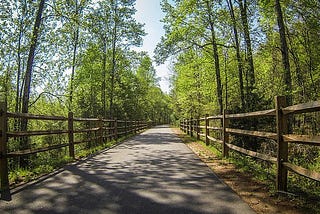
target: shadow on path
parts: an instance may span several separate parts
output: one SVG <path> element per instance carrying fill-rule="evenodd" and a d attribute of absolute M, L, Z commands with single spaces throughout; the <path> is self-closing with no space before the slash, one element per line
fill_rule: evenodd
<path fill-rule="evenodd" d="M 171 132 L 170 128 L 162 126 L 163 127 L 151 129 L 112 149 L 101 153 L 77 164 L 67 166 L 52 176 L 40 182 L 27 186 L 24 190 L 17 192 L 12 195 L 13 200 L 9 202 L 0 201 L 0 213 L 48 213 L 178 213 L 254 213 L 234 192 L 224 184 Z"/>

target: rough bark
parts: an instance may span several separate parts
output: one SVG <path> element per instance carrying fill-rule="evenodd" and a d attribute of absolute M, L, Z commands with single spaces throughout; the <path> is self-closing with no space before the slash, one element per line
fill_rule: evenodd
<path fill-rule="evenodd" d="M 31 86 L 31 82 L 35 53 L 38 41 L 39 33 L 41 22 L 42 15 L 44 8 L 45 4 L 45 0 L 40 0 L 38 9 L 34 25 L 31 41 L 28 57 L 27 66 L 25 74 L 25 81 L 22 99 L 22 113 L 28 113 L 29 107 L 30 90 Z M 21 119 L 21 130 L 26 132 L 27 128 L 28 121 L 27 119 L 23 119 L 22 121 Z M 21 149 L 25 149 L 29 148 L 28 138 L 26 138 L 22 140 L 21 145 Z M 25 168 L 28 164 L 28 159 L 26 158 L 21 158 L 20 161 L 20 166 Z"/>
<path fill-rule="evenodd" d="M 22 113 L 28 113 L 29 101 L 30 94 L 31 80 L 33 68 L 35 53 L 38 41 L 40 27 L 42 14 L 43 13 L 45 0 L 40 0 L 35 22 L 32 35 L 28 58 L 26 71 L 25 76 L 25 81 L 23 93 L 22 104 Z"/>

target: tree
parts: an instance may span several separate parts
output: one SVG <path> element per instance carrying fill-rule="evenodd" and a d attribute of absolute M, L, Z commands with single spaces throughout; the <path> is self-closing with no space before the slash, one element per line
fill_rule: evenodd
<path fill-rule="evenodd" d="M 205 1 L 206 7 L 206 12 L 208 15 L 208 17 L 207 17 L 210 28 L 211 38 L 212 48 L 214 60 L 215 67 L 216 81 L 217 92 L 219 107 L 219 114 L 223 114 L 223 110 L 222 91 L 221 79 L 220 70 L 220 66 L 218 49 L 215 32 L 214 19 L 212 8 L 213 8 L 212 2 L 208 0 Z"/>
<path fill-rule="evenodd" d="M 286 37 L 285 26 L 280 2 L 279 0 L 275 0 L 275 8 L 279 30 L 280 38 L 281 50 L 283 67 L 284 71 L 284 75 L 283 79 L 284 79 L 285 88 L 287 103 L 288 105 L 292 105 L 292 84 L 290 66 L 289 58 L 289 54 Z"/>
<path fill-rule="evenodd" d="M 142 24 L 136 22 L 133 16 L 135 12 L 134 4 L 135 0 L 110 0 L 103 2 L 99 2 L 99 8 L 95 9 L 92 15 L 90 16 L 92 20 L 92 25 L 91 27 L 98 37 L 98 41 L 102 43 L 101 47 L 103 47 L 102 66 L 102 71 L 103 75 L 102 82 L 102 96 L 104 116 L 107 116 L 106 105 L 106 94 L 105 94 L 107 83 L 105 78 L 109 77 L 109 83 L 108 87 L 109 95 L 109 116 L 111 119 L 114 115 L 114 103 L 115 95 L 114 91 L 115 85 L 115 78 L 117 74 L 117 60 L 118 54 L 117 52 L 123 49 L 127 49 L 131 46 L 138 46 L 142 43 L 142 38 L 145 34 Z M 110 70 L 107 76 L 107 65 L 109 65 Z M 108 60 L 107 53 L 110 52 L 111 56 Z M 95 26 L 99 26 L 99 28 L 93 27 Z"/>
<path fill-rule="evenodd" d="M 22 99 L 22 113 L 28 113 L 29 107 L 30 90 L 31 86 L 31 81 L 33 68 L 34 60 L 35 53 L 38 41 L 38 37 L 40 32 L 40 28 L 42 15 L 45 5 L 45 0 L 40 0 L 37 12 L 31 39 L 29 52 L 26 71 L 25 74 L 24 81 L 25 81 L 23 90 Z M 24 149 L 28 149 L 29 147 L 28 138 L 24 138 L 21 142 L 21 148 Z M 22 119 L 21 122 L 21 130 L 26 132 L 27 128 L 28 120 L 26 119 Z M 20 161 L 20 166 L 23 168 L 28 166 L 28 159 L 26 158 L 21 158 Z"/>
<path fill-rule="evenodd" d="M 28 113 L 29 104 L 30 92 L 31 81 L 33 68 L 35 52 L 36 50 L 40 29 L 42 15 L 45 5 L 45 0 L 40 0 L 33 29 L 33 31 L 31 39 L 29 52 L 26 71 L 25 74 L 25 82 L 23 91 L 22 102 L 22 113 Z M 26 130 L 27 126 L 26 122 L 23 122 L 22 126 L 22 130 Z"/>
<path fill-rule="evenodd" d="M 219 108 L 218 112 L 222 114 L 223 108 L 222 89 L 219 57 L 218 42 L 216 36 L 215 28 L 216 22 L 215 24 L 216 17 L 213 12 L 214 5 L 213 1 L 206 0 L 198 2 L 189 0 L 176 3 L 176 7 L 174 8 L 166 1 L 162 2 L 163 11 L 167 13 L 164 19 L 166 34 L 162 38 L 155 51 L 157 62 L 161 63 L 171 55 L 175 56 L 193 49 L 197 49 L 200 51 L 211 54 L 215 72 L 216 84 L 215 82 L 217 99 Z"/>
<path fill-rule="evenodd" d="M 236 52 L 236 56 L 238 64 L 238 73 L 239 83 L 240 93 L 241 105 L 242 109 L 244 109 L 246 105 L 245 100 L 243 78 L 243 63 L 240 50 L 240 45 L 238 33 L 236 20 L 233 5 L 232 0 L 227 0 L 227 3 L 229 8 L 230 14 L 232 21 L 232 25 L 234 37 L 235 46 Z"/>
<path fill-rule="evenodd" d="M 253 57 L 252 47 L 250 34 L 248 21 L 247 8 L 247 1 L 245 0 L 239 0 L 239 6 L 241 14 L 241 18 L 245 40 L 247 54 L 248 60 L 248 87 L 248 92 L 246 93 L 250 94 L 253 89 L 255 82 L 254 68 Z"/>

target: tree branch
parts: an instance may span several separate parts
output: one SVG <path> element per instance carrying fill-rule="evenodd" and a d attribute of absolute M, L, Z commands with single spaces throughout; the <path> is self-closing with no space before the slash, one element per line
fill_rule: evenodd
<path fill-rule="evenodd" d="M 41 97 L 42 95 L 46 94 L 57 98 L 58 99 L 60 100 L 58 101 L 64 102 L 59 98 L 62 97 L 69 97 L 66 95 L 59 95 L 53 94 L 49 92 L 41 92 L 38 96 L 33 102 L 29 104 L 29 108 L 30 107 L 36 103 Z"/>

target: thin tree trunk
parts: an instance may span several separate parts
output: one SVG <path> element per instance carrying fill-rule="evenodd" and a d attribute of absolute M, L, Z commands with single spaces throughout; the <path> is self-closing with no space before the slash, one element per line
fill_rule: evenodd
<path fill-rule="evenodd" d="M 73 51 L 72 68 L 70 81 L 70 85 L 69 102 L 69 111 L 72 111 L 73 100 L 74 84 L 74 79 L 76 64 L 76 60 L 77 50 L 79 35 L 79 29 L 77 28 L 76 32 L 74 34 L 74 44 Z"/>
<path fill-rule="evenodd" d="M 291 73 L 290 68 L 289 55 L 286 37 L 284 19 L 283 21 L 283 16 L 280 2 L 279 0 L 275 0 L 275 9 L 279 28 L 280 40 L 281 46 L 282 60 L 284 71 L 284 80 L 286 97 L 287 101 L 287 105 L 292 105 L 293 101 L 292 100 L 292 84 Z"/>
<path fill-rule="evenodd" d="M 21 70 L 21 48 L 22 30 L 22 21 L 20 21 L 19 32 L 18 44 L 17 57 L 18 64 L 17 73 L 17 77 L 16 82 L 17 80 L 16 87 L 16 99 L 15 108 L 15 112 L 19 112 L 20 107 L 20 99 L 21 101 L 20 92 L 20 86 Z"/>
<path fill-rule="evenodd" d="M 291 54 L 292 58 L 293 56 L 293 61 L 295 65 L 295 69 L 298 86 L 300 87 L 302 91 L 300 93 L 300 97 L 298 98 L 300 103 L 302 103 L 306 101 L 304 100 L 309 98 L 307 92 L 306 94 L 306 89 L 303 75 L 298 54 L 294 51 L 292 41 L 289 35 L 288 38 L 289 46 L 291 47 L 290 50 L 288 50 Z"/>
<path fill-rule="evenodd" d="M 112 39 L 112 61 L 111 76 L 111 80 L 110 99 L 110 118 L 113 118 L 114 114 L 114 108 L 113 104 L 114 100 L 114 87 L 116 68 L 116 52 L 117 34 L 117 11 L 118 7 L 117 2 L 116 0 L 114 3 L 114 25 Z"/>
<path fill-rule="evenodd" d="M 103 115 L 105 119 L 106 117 L 106 71 L 107 73 L 106 69 L 107 53 L 107 43 L 105 39 L 103 47 L 103 59 L 102 78 L 102 90 L 101 97 L 103 108 Z"/>
<path fill-rule="evenodd" d="M 218 98 L 219 110 L 219 114 L 222 114 L 223 112 L 222 92 L 221 80 L 220 71 L 219 55 L 216 41 L 215 32 L 214 28 L 213 23 L 210 23 L 211 32 L 212 44 L 213 54 L 214 56 L 216 80 L 216 85 Z"/>
<path fill-rule="evenodd" d="M 251 94 L 254 87 L 255 81 L 255 76 L 253 58 L 252 47 L 250 35 L 249 28 L 247 13 L 247 4 L 246 0 L 240 0 L 239 3 L 239 5 L 241 17 L 244 33 L 245 40 L 246 46 L 247 55 L 248 59 L 248 84 L 249 84 L 247 88 L 248 88 L 248 95 L 250 95 Z"/>
<path fill-rule="evenodd" d="M 319 89 L 319 87 L 316 87 L 314 81 L 312 71 L 315 70 L 313 64 L 312 54 L 310 38 L 308 30 L 306 30 L 304 37 L 304 43 L 303 47 L 304 47 L 308 57 L 308 61 L 307 59 L 306 62 L 308 65 L 308 71 L 311 83 L 311 87 L 313 91 L 313 94 L 311 95 L 311 99 L 317 99 L 317 92 Z"/>
<path fill-rule="evenodd" d="M 238 32 L 236 22 L 233 6 L 233 5 L 231 0 L 228 0 L 227 2 L 229 6 L 230 13 L 232 21 L 234 37 L 236 48 L 236 54 L 238 65 L 238 73 L 240 92 L 240 96 L 242 109 L 246 108 L 245 107 L 245 100 L 243 82 L 243 63 L 240 52 L 240 48 Z"/>
<path fill-rule="evenodd" d="M 78 45 L 79 37 L 79 23 L 75 23 L 77 24 L 76 29 L 73 36 L 74 41 L 73 46 L 73 50 L 72 65 L 72 69 L 70 81 L 70 85 L 69 102 L 69 111 L 72 111 L 73 96 L 74 86 L 74 79 L 76 64 L 77 49 Z M 77 19 L 79 14 L 78 2 L 77 0 L 75 2 L 75 12 Z"/>
<path fill-rule="evenodd" d="M 214 61 L 216 78 L 216 87 L 218 100 L 219 108 L 219 114 L 222 114 L 223 112 L 222 88 L 220 70 L 219 55 L 218 50 L 215 33 L 213 16 L 212 12 L 212 8 L 208 0 L 204 3 L 206 3 L 206 9 L 208 13 L 208 18 L 211 35 L 212 48 Z"/>
<path fill-rule="evenodd" d="M 225 108 L 227 111 L 228 107 L 228 82 L 227 67 L 228 53 L 226 50 L 224 58 L 224 66 L 225 82 Z"/>
<path fill-rule="evenodd" d="M 20 17 L 19 36 L 18 40 L 17 59 L 18 66 L 17 68 L 16 87 L 15 107 L 15 112 L 20 112 L 21 108 L 21 96 L 20 89 L 21 69 L 22 71 L 21 64 L 21 42 L 23 34 L 22 29 L 23 19 L 24 18 Z M 20 130 L 20 125 L 21 125 L 19 117 L 14 120 L 14 131 L 16 131 Z M 24 15 L 24 12 L 23 13 Z"/>
<path fill-rule="evenodd" d="M 29 107 L 29 102 L 30 92 L 31 82 L 33 67 L 35 53 L 38 41 L 40 25 L 41 25 L 41 19 L 44 8 L 45 2 L 45 0 L 40 0 L 35 22 L 32 35 L 31 41 L 28 58 L 27 65 L 27 67 L 25 75 L 25 81 L 22 100 L 22 113 L 28 113 Z M 21 122 L 21 130 L 26 132 L 27 128 L 28 120 L 24 118 Z M 20 161 L 20 166 L 25 168 L 28 164 L 28 159 L 26 158 L 21 158 Z M 28 141 L 26 137 L 21 144 L 21 149 L 25 149 L 29 148 Z"/>

